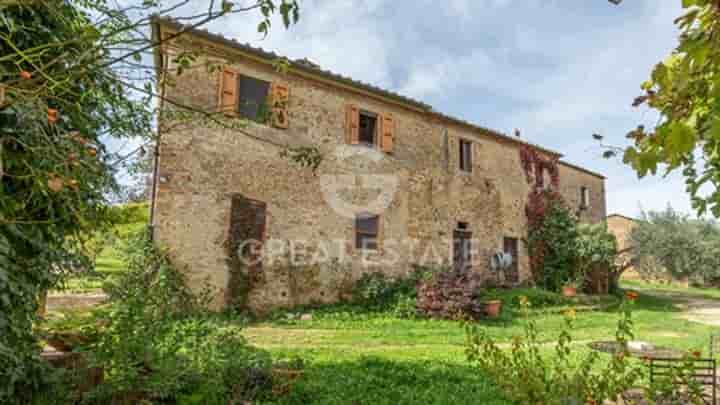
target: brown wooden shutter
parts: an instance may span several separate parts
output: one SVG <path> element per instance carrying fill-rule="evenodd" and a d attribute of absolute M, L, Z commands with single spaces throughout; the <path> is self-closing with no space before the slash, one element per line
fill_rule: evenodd
<path fill-rule="evenodd" d="M 384 114 L 380 116 L 380 149 L 384 152 L 389 153 L 393 153 L 394 139 L 394 129 L 395 123 L 392 114 Z"/>
<path fill-rule="evenodd" d="M 359 108 L 355 105 L 349 104 L 346 108 L 346 122 L 347 142 L 350 144 L 359 144 Z"/>
<path fill-rule="evenodd" d="M 219 86 L 219 108 L 225 115 L 232 116 L 236 116 L 238 107 L 238 76 L 236 72 L 228 68 L 224 68 L 221 74 Z"/>
<path fill-rule="evenodd" d="M 271 124 L 275 127 L 285 129 L 289 127 L 288 107 L 290 90 L 287 84 L 277 82 L 273 82 L 271 85 L 270 95 L 271 113 Z"/>

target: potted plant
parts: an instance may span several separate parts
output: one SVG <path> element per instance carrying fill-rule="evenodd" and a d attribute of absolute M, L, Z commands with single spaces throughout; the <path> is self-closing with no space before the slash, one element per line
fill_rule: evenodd
<path fill-rule="evenodd" d="M 502 301 L 499 294 L 495 290 L 490 290 L 483 295 L 483 299 L 482 303 L 484 306 L 484 311 L 486 315 L 490 318 L 496 318 L 500 315 L 502 308 Z"/>
<path fill-rule="evenodd" d="M 563 296 L 568 297 L 575 297 L 577 294 L 577 290 L 582 287 L 585 281 L 585 275 L 581 273 L 581 275 L 574 279 L 569 280 L 563 285 L 562 292 Z"/>

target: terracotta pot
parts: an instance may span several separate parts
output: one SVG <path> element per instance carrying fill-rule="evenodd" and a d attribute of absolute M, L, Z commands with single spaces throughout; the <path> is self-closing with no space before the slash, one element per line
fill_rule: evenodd
<path fill-rule="evenodd" d="M 576 287 L 572 286 L 564 286 L 562 292 L 563 296 L 568 297 L 575 297 L 577 293 L 577 291 Z"/>
<path fill-rule="evenodd" d="M 502 305 L 502 301 L 498 300 L 492 300 L 490 301 L 486 301 L 484 302 L 485 308 L 485 312 L 489 318 L 497 318 L 500 314 Z"/>

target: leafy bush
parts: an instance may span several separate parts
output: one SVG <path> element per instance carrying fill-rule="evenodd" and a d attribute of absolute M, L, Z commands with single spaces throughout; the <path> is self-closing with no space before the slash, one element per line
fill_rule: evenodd
<path fill-rule="evenodd" d="M 353 288 L 353 303 L 360 305 L 369 310 L 380 311 L 389 311 L 401 318 L 414 318 L 417 314 L 416 304 L 418 283 L 427 278 L 437 270 L 429 267 L 418 266 L 406 277 L 391 278 L 380 272 L 364 274 L 356 283 Z"/>
<path fill-rule="evenodd" d="M 567 282 L 578 279 L 576 272 L 577 268 L 576 243 L 578 236 L 577 221 L 563 202 L 548 198 L 543 214 L 533 223 L 528 232 L 528 248 L 531 259 L 531 267 L 535 281 L 538 286 L 551 291 L 559 291 Z"/>
<path fill-rule="evenodd" d="M 599 404 L 606 400 L 613 400 L 636 384 L 643 374 L 641 369 L 630 364 L 628 360 L 627 343 L 632 336 L 632 324 L 631 301 L 624 302 L 621 316 L 616 334 L 617 345 L 625 349 L 615 355 L 609 363 L 603 364 L 597 351 L 592 351 L 585 355 L 575 353 L 570 332 L 575 315 L 573 310 L 566 312 L 565 327 L 561 330 L 553 356 L 541 356 L 537 326 L 534 320 L 529 318 L 529 301 L 524 298 L 521 302 L 526 319 L 524 336 L 513 339 L 511 350 L 504 350 L 483 330 L 472 324 L 465 326 L 468 339 L 467 350 L 468 359 L 488 375 L 517 403 L 539 405 L 578 403 L 590 403 Z M 573 357 L 579 357 L 579 361 L 575 362 Z"/>
<path fill-rule="evenodd" d="M 238 325 L 218 324 L 217 316 L 205 310 L 207 293 L 196 296 L 186 287 L 184 277 L 171 266 L 166 255 L 151 243 L 145 231 L 130 240 L 125 253 L 128 269 L 109 290 L 112 302 L 104 330 L 90 355 L 94 363 L 105 368 L 105 381 L 88 396 L 87 400 L 101 402 L 149 399 L 179 401 L 183 403 L 227 403 L 231 401 L 249 400 L 268 393 L 272 383 L 269 355 L 249 347 Z"/>
<path fill-rule="evenodd" d="M 420 283 L 417 294 L 417 308 L 420 313 L 433 318 L 452 319 L 463 319 L 467 318 L 476 319 L 482 316 L 484 312 L 484 307 L 480 302 L 480 293 L 481 280 L 478 274 L 448 270 L 437 272 Z"/>

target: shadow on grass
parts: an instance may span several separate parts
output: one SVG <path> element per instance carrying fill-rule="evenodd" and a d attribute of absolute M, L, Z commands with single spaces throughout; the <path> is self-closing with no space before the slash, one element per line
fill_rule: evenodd
<path fill-rule="evenodd" d="M 669 297 L 655 295 L 632 289 L 626 289 L 638 292 L 638 296 L 635 302 L 633 310 L 636 311 L 665 312 L 680 312 L 683 310 L 676 305 L 678 302 Z M 618 301 L 604 308 L 603 311 L 613 313 L 619 311 L 622 301 L 618 299 Z"/>
<path fill-rule="evenodd" d="M 453 404 L 477 403 L 492 405 L 510 404 L 490 381 L 471 367 L 432 361 L 391 361 L 374 357 L 363 357 L 356 360 L 331 363 L 314 364 L 308 367 L 303 377 L 296 381 L 288 394 L 275 400 L 276 404 Z"/>

